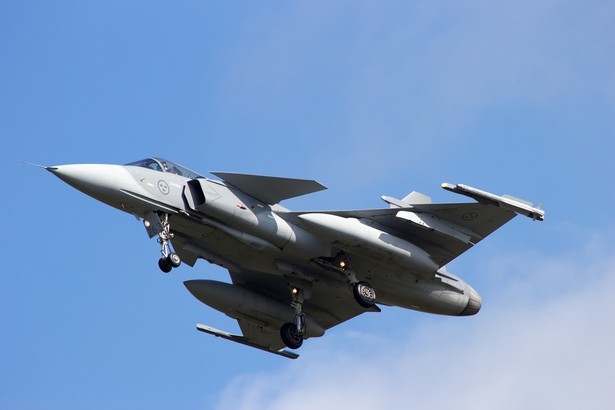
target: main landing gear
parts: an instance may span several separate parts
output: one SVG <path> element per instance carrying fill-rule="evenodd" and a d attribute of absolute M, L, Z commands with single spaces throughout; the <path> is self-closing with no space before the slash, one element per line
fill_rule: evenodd
<path fill-rule="evenodd" d="M 165 273 L 169 273 L 174 268 L 181 266 L 181 260 L 177 253 L 171 251 L 169 244 L 169 240 L 173 237 L 173 233 L 170 232 L 169 215 L 165 213 L 160 220 L 162 228 L 158 235 L 158 243 L 160 244 L 162 257 L 159 259 L 158 264 L 159 268 Z"/>
<path fill-rule="evenodd" d="M 305 321 L 305 317 L 303 313 L 304 290 L 296 287 L 291 287 L 292 302 L 291 306 L 295 311 L 295 315 L 293 323 L 288 322 L 283 325 L 280 330 L 280 335 L 285 345 L 292 349 L 297 349 L 302 346 L 306 327 Z"/>
<path fill-rule="evenodd" d="M 350 262 L 344 254 L 341 251 L 335 258 L 327 258 L 323 257 L 313 259 L 314 262 L 328 269 L 333 270 L 346 277 L 350 285 L 355 299 L 359 305 L 367 309 L 372 308 L 376 303 L 376 294 L 374 288 L 367 282 L 358 280 L 354 271 L 350 269 Z"/>
<path fill-rule="evenodd" d="M 375 291 L 371 285 L 367 282 L 363 281 L 359 281 L 351 285 L 355 299 L 359 305 L 365 308 L 370 308 L 374 306 L 376 302 L 376 296 Z"/>
<path fill-rule="evenodd" d="M 369 309 L 375 308 L 376 300 L 376 294 L 374 288 L 367 282 L 358 280 L 354 271 L 350 269 L 350 264 L 348 259 L 341 253 L 335 258 L 317 258 L 312 260 L 325 268 L 336 271 L 347 278 L 352 290 L 353 295 L 357 303 L 364 308 Z M 280 335 L 282 340 L 286 346 L 292 349 L 297 349 L 302 346 L 306 329 L 306 323 L 305 316 L 303 312 L 303 306 L 305 299 L 310 297 L 311 292 L 311 288 L 307 290 L 307 296 L 303 288 L 289 284 L 292 298 L 291 306 L 295 312 L 293 322 L 288 322 L 282 325 L 280 329 Z"/>

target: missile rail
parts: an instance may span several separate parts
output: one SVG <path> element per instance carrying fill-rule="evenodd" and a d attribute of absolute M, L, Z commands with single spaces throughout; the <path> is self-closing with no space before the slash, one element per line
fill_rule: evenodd
<path fill-rule="evenodd" d="M 243 336 L 233 334 L 208 326 L 201 324 L 197 324 L 196 329 L 202 332 L 218 337 L 261 350 L 270 353 L 275 354 L 287 358 L 291 359 L 295 359 L 299 358 L 299 355 L 284 349 L 276 350 L 270 349 L 269 347 L 258 344 L 251 341 L 247 338 Z"/>

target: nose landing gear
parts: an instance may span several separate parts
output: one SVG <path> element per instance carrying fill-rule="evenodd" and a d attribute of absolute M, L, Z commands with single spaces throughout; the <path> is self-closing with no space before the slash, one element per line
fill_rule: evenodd
<path fill-rule="evenodd" d="M 162 221 L 162 230 L 159 234 L 158 242 L 161 246 L 161 252 L 162 256 L 158 262 L 159 267 L 164 273 L 168 273 L 174 268 L 178 268 L 181 264 L 181 260 L 177 253 L 171 251 L 169 244 L 169 240 L 173 237 L 173 233 L 170 232 L 170 225 L 168 221 L 168 214 L 164 214 Z"/>
<path fill-rule="evenodd" d="M 144 223 L 150 237 L 157 235 L 159 236 L 157 240 L 161 247 L 161 251 L 162 257 L 159 259 L 158 264 L 159 268 L 165 273 L 169 273 L 174 268 L 181 266 L 181 260 L 178 254 L 171 251 L 169 240 L 172 239 L 173 235 L 170 230 L 169 215 L 165 213 L 161 214 L 150 212 L 145 214 Z"/>

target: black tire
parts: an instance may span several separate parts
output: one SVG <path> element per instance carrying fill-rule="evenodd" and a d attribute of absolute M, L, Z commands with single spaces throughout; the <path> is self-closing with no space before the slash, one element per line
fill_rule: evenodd
<path fill-rule="evenodd" d="M 302 346 L 303 340 L 303 336 L 297 332 L 296 325 L 290 323 L 286 323 L 280 328 L 280 333 L 282 340 L 286 346 L 292 349 L 297 349 Z"/>
<path fill-rule="evenodd" d="M 167 258 L 160 258 L 158 262 L 158 265 L 161 271 L 165 273 L 167 273 L 171 272 L 172 268 L 172 267 Z"/>
<path fill-rule="evenodd" d="M 173 252 L 169 254 L 167 258 L 169 264 L 174 268 L 176 268 L 180 266 L 181 264 L 181 260 L 179 256 L 175 253 Z"/>
<path fill-rule="evenodd" d="M 365 308 L 370 308 L 374 306 L 376 302 L 376 295 L 375 291 L 371 285 L 367 282 L 361 281 L 354 284 L 353 289 L 353 294 L 356 300 L 359 305 Z"/>

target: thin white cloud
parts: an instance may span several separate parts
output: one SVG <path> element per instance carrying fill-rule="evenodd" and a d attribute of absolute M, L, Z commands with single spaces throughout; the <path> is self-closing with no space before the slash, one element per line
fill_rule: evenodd
<path fill-rule="evenodd" d="M 234 380 L 220 396 L 217 409 L 273 409 L 352 408 L 356 409 L 395 408 L 437 409 L 453 407 L 459 409 L 579 409 L 609 409 L 615 401 L 615 392 L 612 388 L 612 373 L 615 366 L 615 332 L 612 314 L 615 309 L 615 258 L 602 247 L 590 247 L 576 253 L 545 258 L 531 257 L 507 264 L 506 273 L 519 272 L 521 268 L 540 275 L 521 275 L 518 286 L 490 292 L 490 303 L 477 317 L 446 320 L 426 320 L 410 331 L 401 322 L 399 328 L 382 330 L 386 335 L 357 340 L 356 334 L 334 335 L 338 344 L 341 338 L 345 346 L 336 346 L 327 338 L 312 341 L 302 358 L 270 373 L 244 375 Z"/>

